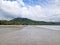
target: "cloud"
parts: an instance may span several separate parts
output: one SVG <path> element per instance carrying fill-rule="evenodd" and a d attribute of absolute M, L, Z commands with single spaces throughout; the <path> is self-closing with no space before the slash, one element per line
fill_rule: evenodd
<path fill-rule="evenodd" d="M 2 0 L 2 3 L 0 3 L 1 4 L 1 10 L 5 11 L 2 13 L 6 12 L 12 15 L 9 15 L 4 17 L 8 17 L 9 16 L 10 17 L 11 16 L 11 17 L 23 17 L 23 18 L 28 18 L 33 20 L 37 20 L 37 21 L 60 21 L 59 19 L 60 19 L 60 0 L 35 0 L 35 1 L 34 0 L 29 0 L 27 1 L 27 0 L 16 0 L 16 1 L 15 0 L 12 0 L 12 1 L 9 0 L 9 1 L 4 1 Z M 1 18 L 5 18 L 1 15 L 0 20 Z M 43 2 L 43 3 L 40 3 Z M 31 2 L 33 2 L 31 3 Z M 2 14 L 0 13 L 0 14 Z M 28 2 L 29 2 L 29 3 Z M 38 3 L 39 2 L 39 3 Z M 29 3 L 30 3 L 30 4 Z M 1 12 L 1 11 L 0 11 Z"/>

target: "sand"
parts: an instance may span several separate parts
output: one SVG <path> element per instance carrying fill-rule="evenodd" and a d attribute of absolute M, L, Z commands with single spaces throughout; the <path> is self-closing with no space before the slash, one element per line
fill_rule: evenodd
<path fill-rule="evenodd" d="M 12 32 L 20 30 L 26 26 L 27 25 L 22 26 L 24 25 L 0 25 L 0 35 Z"/>
<path fill-rule="evenodd" d="M 16 28 L 13 28 L 14 29 L 8 28 L 8 29 L 5 28 L 2 28 L 2 30 L 6 30 L 7 31 L 7 30 L 17 30 L 17 31 L 13 31 L 8 33 L 0 34 L 0 45 L 60 45 L 60 30 L 59 30 L 60 28 L 59 28 L 60 26 L 56 26 L 55 27 L 54 26 L 52 27 L 51 25 L 49 28 L 44 28 L 44 26 L 29 26 L 29 25 L 28 26 L 25 26 L 25 27 L 23 26 L 23 28 L 21 30 L 19 26 L 17 27 L 17 29 Z M 47 27 L 46 25 L 45 27 Z M 52 28 L 50 29 L 50 28 Z M 1 33 L 1 31 L 0 32 Z M 49 26 L 49 25 L 48 25 Z M 59 29 L 58 28 L 59 28 Z M 1 30 L 1 29 L 0 29 Z M 56 29 L 56 30 L 55 30 Z M 4 32 L 4 31 L 3 31 Z"/>

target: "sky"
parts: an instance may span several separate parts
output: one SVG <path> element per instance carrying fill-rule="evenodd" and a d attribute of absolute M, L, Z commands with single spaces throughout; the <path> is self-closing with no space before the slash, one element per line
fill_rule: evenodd
<path fill-rule="evenodd" d="M 46 21 L 51 22 L 49 21 L 56 22 L 60 22 L 60 0 L 1 0 L 0 3 L 0 20 L 10 20 L 14 18 L 20 17 L 21 18 L 27 18 L 32 20 L 41 21 Z"/>

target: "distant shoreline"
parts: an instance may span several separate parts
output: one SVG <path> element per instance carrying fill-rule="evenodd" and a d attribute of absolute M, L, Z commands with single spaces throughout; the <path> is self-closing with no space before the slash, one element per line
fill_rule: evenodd
<path fill-rule="evenodd" d="M 36 21 L 25 18 L 15 18 L 9 21 L 5 20 L 0 20 L 0 25 L 60 25 L 60 22 L 50 22 L 40 21 Z"/>

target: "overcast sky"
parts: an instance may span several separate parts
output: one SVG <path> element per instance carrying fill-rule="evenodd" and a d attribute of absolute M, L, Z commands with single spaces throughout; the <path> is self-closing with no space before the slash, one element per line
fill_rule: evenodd
<path fill-rule="evenodd" d="M 1 0 L 0 3 L 0 20 L 6 20 L 4 19 L 8 20 L 18 17 L 28 18 L 33 20 L 42 21 L 60 21 L 60 0 Z"/>

